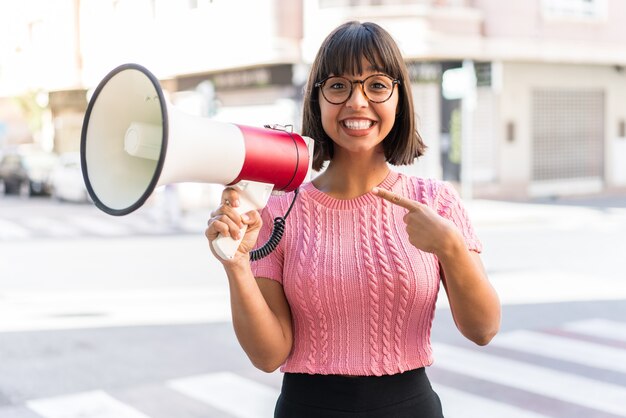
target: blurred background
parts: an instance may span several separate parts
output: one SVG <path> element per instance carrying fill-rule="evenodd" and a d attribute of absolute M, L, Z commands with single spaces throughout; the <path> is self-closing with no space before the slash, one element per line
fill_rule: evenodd
<path fill-rule="evenodd" d="M 304 86 L 312 60 L 322 40 L 334 27 L 347 20 L 375 21 L 388 30 L 398 42 L 409 69 L 419 129 L 429 148 L 427 154 L 403 173 L 452 181 L 462 194 L 485 246 L 484 261 L 504 304 L 503 331 L 486 350 L 471 347 L 457 335 L 442 293 L 433 330 L 436 362 L 430 374 L 450 417 L 626 417 L 626 284 L 623 236 L 626 226 L 626 0 L 23 0 L 0 3 L 0 418 L 105 417 L 268 417 L 281 381 L 279 372 L 267 375 L 252 369 L 236 342 L 229 319 L 227 280 L 206 246 L 202 231 L 223 187 L 216 185 L 180 184 L 158 189 L 145 207 L 126 217 L 114 218 L 95 210 L 87 195 L 80 170 L 80 134 L 88 101 L 99 81 L 116 66 L 129 61 L 143 65 L 157 76 L 171 103 L 189 114 L 245 125 L 281 124 L 299 130 Z"/>
<path fill-rule="evenodd" d="M 466 193 L 473 192 L 477 197 L 520 198 L 603 192 L 626 187 L 626 82 L 624 43 L 626 38 L 620 19 L 626 15 L 626 3 L 613 0 L 529 0 L 504 3 L 493 0 L 280 0 L 239 1 L 95 0 L 39 1 L 32 0 L 2 6 L 0 64 L 0 150 L 27 143 L 57 154 L 78 151 L 84 111 L 93 88 L 111 69 L 124 62 L 140 63 L 157 75 L 172 102 L 189 113 L 242 124 L 260 125 L 272 123 L 299 125 L 303 88 L 310 64 L 322 39 L 338 24 L 349 19 L 376 21 L 388 29 L 399 43 L 409 67 L 420 128 L 431 150 L 412 170 L 417 174 L 461 182 L 463 170 L 468 173 Z"/>

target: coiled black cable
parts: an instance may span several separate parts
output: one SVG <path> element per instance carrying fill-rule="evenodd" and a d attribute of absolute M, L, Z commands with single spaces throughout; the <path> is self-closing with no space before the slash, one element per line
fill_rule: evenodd
<path fill-rule="evenodd" d="M 274 251 L 282 238 L 285 230 L 285 223 L 298 195 L 299 189 L 295 189 L 293 199 L 287 211 L 283 217 L 275 217 L 271 235 L 266 243 L 261 247 L 255 250 L 250 251 L 250 261 L 256 261 L 262 259 Z"/>

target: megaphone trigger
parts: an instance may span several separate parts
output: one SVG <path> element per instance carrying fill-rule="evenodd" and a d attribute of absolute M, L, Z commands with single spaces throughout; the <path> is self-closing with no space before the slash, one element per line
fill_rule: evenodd
<path fill-rule="evenodd" d="M 230 187 L 236 189 L 239 193 L 239 205 L 234 209 L 241 215 L 252 210 L 257 210 L 263 208 L 267 203 L 273 188 L 273 184 L 249 181 L 242 181 Z M 245 224 L 241 230 L 241 238 L 236 240 L 229 236 L 221 234 L 212 242 L 213 248 L 220 257 L 226 260 L 232 259 L 236 253 L 247 229 Z"/>

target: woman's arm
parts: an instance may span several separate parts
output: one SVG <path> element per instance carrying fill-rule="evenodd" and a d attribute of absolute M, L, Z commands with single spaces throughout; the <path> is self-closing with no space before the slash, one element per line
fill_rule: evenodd
<path fill-rule="evenodd" d="M 240 216 L 235 209 L 238 205 L 238 195 L 234 189 L 226 189 L 222 196 L 222 205 L 213 212 L 205 233 L 210 244 L 221 234 L 228 235 L 237 239 L 244 224 L 248 226 L 237 252 L 231 260 L 225 260 L 217 255 L 211 244 L 209 246 L 212 252 L 223 265 L 229 284 L 233 325 L 239 342 L 255 367 L 267 372 L 275 371 L 286 359 L 292 347 L 292 334 L 290 310 L 281 284 L 273 280 L 254 277 L 251 269 L 249 252 L 255 246 L 262 223 L 261 217 L 256 210 Z"/>
<path fill-rule="evenodd" d="M 290 352 L 293 340 L 290 310 L 281 284 L 273 280 L 262 278 L 255 279 L 248 265 L 241 268 L 227 269 L 227 275 L 229 282 L 232 316 L 234 329 L 239 342 L 255 367 L 266 372 L 272 372 L 282 365 Z"/>
<path fill-rule="evenodd" d="M 460 332 L 467 338 L 479 345 L 487 345 L 500 329 L 501 311 L 499 299 L 495 290 L 490 283 L 479 254 L 468 250 L 463 239 L 458 232 L 454 230 L 455 226 L 451 224 L 450 244 L 443 250 L 436 254 L 441 265 L 443 282 L 455 323 Z M 458 238 L 454 238 L 458 233 Z"/>

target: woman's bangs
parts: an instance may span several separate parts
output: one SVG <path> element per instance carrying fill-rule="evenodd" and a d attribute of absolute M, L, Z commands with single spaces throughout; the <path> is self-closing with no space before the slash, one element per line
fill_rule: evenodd
<path fill-rule="evenodd" d="M 393 60 L 385 59 L 386 54 L 382 53 L 380 46 L 375 43 L 373 36 L 367 29 L 361 27 L 354 30 L 348 30 L 344 33 L 336 37 L 333 41 L 329 43 L 328 48 L 325 54 L 326 59 L 321 64 L 322 78 L 331 75 L 340 75 L 345 74 L 357 76 L 367 71 L 371 70 L 384 73 L 394 77 L 398 76 L 392 67 Z M 374 68 L 363 68 L 363 57 Z M 341 56 L 341 60 L 336 58 Z"/>

